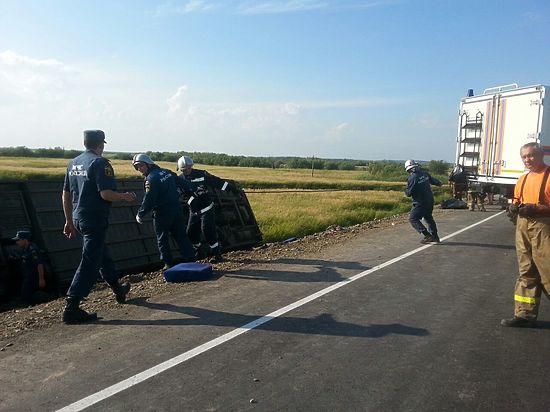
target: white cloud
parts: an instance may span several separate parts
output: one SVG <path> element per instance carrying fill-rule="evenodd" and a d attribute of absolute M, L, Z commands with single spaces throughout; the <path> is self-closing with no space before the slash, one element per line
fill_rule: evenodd
<path fill-rule="evenodd" d="M 299 106 L 304 109 L 321 109 L 344 108 L 355 108 L 384 107 L 400 105 L 407 103 L 407 100 L 400 98 L 370 98 L 368 99 L 333 100 L 331 101 L 308 101 L 299 103 Z"/>
<path fill-rule="evenodd" d="M 191 0 L 181 7 L 179 10 L 180 13 L 185 14 L 195 12 L 202 12 L 210 10 L 216 7 L 214 4 L 207 2 L 203 0 Z"/>
<path fill-rule="evenodd" d="M 147 78 L 124 68 L 102 64 L 100 68 L 82 64 L 69 64 L 54 58 L 39 59 L 12 52 L 0 52 L 0 122 L 3 136 L 10 136 L 10 142 L 1 142 L 0 146 L 16 143 L 30 147 L 44 147 L 63 146 L 69 148 L 81 148 L 81 131 L 90 128 L 103 128 L 109 137 L 108 149 L 135 152 L 145 150 L 168 150 L 210 151 L 251 155 L 298 155 L 311 152 L 313 146 L 319 155 L 324 148 L 333 154 L 337 143 L 342 157 L 346 156 L 345 144 L 351 145 L 353 134 L 362 133 L 360 123 L 354 120 L 354 127 L 334 117 L 342 115 L 341 109 L 368 109 L 403 104 L 402 100 L 391 98 L 369 98 L 344 100 L 249 102 L 203 102 L 194 100 L 192 90 L 198 86 L 182 82 L 168 94 L 165 89 L 144 87 Z"/>
<path fill-rule="evenodd" d="M 25 56 L 20 55 L 10 50 L 5 51 L 0 53 L 0 64 L 7 66 L 13 66 L 20 65 L 42 67 L 57 67 L 64 68 L 65 66 L 60 62 L 54 59 L 47 59 L 41 60 L 32 58 Z"/>
<path fill-rule="evenodd" d="M 326 143 L 333 144 L 341 143 L 345 136 L 350 134 L 349 133 L 353 130 L 350 124 L 346 122 L 339 124 L 336 126 L 329 129 L 326 133 L 325 139 L 324 139 Z"/>
<path fill-rule="evenodd" d="M 260 1 L 254 0 L 228 0 L 223 2 L 219 1 L 193 0 L 188 1 L 183 4 L 177 4 L 174 0 L 170 0 L 158 6 L 155 12 L 155 16 L 178 15 L 184 15 L 192 13 L 210 12 L 216 10 L 225 10 L 229 12 L 245 15 L 283 14 L 323 10 L 330 10 L 334 11 L 343 10 L 363 10 L 375 7 L 389 5 L 398 3 L 403 0 L 377 0 L 373 1 L 357 0 L 267 0 Z"/>
<path fill-rule="evenodd" d="M 439 117 L 434 113 L 422 113 L 415 116 L 412 120 L 412 125 L 419 128 L 430 129 L 435 129 L 441 127 L 441 123 Z"/>
<path fill-rule="evenodd" d="M 184 86 L 180 86 L 174 95 L 167 99 L 168 113 L 173 115 L 179 112 L 180 114 L 187 115 L 189 111 L 189 106 L 187 94 L 188 88 L 185 84 Z"/>
<path fill-rule="evenodd" d="M 290 115 L 296 115 L 300 113 L 301 107 L 299 104 L 289 102 L 284 104 L 284 110 Z"/>
<path fill-rule="evenodd" d="M 158 16 L 174 14 L 186 14 L 210 11 L 219 8 L 219 5 L 215 3 L 203 0 L 191 0 L 181 5 L 176 5 L 172 2 L 168 2 L 164 3 L 157 7 L 156 11 L 156 15 Z"/>
<path fill-rule="evenodd" d="M 78 74 L 76 70 L 72 67 L 61 62 L 55 59 L 37 59 L 18 54 L 10 50 L 0 52 L 0 103 L 6 98 L 15 97 L 19 100 L 24 100 L 28 102 L 36 103 L 40 101 L 50 102 L 57 101 L 63 98 L 67 89 L 67 83 Z"/>
<path fill-rule="evenodd" d="M 244 3 L 239 6 L 239 14 L 276 14 L 297 12 L 314 10 L 325 9 L 329 7 L 329 3 L 325 1 L 311 0 L 289 0 L 287 1 L 266 1 L 259 3 L 255 2 L 251 3 Z"/>
<path fill-rule="evenodd" d="M 188 86 L 181 86 L 166 100 L 167 108 L 162 127 L 163 133 L 167 136 L 185 136 L 186 150 L 208 150 L 246 154 L 268 154 L 276 149 L 280 155 L 286 152 L 295 155 L 299 147 L 306 145 L 309 151 L 312 145 L 329 147 L 349 140 L 355 131 L 349 122 L 341 122 L 332 127 L 324 126 L 325 120 L 319 120 L 317 111 L 324 110 L 354 108 L 365 109 L 403 104 L 404 100 L 391 98 L 387 99 L 381 98 L 325 101 L 204 103 L 190 101 Z M 320 118 L 327 119 L 329 115 L 322 114 Z M 174 141 L 181 140 L 174 137 Z"/>
<path fill-rule="evenodd" d="M 548 19 L 544 14 L 537 13 L 533 12 L 526 12 L 521 15 L 524 24 L 538 24 L 547 23 Z"/>

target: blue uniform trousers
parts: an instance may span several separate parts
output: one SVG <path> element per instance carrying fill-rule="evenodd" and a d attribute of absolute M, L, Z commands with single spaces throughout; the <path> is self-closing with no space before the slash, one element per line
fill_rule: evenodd
<path fill-rule="evenodd" d="M 83 237 L 82 257 L 74 276 L 70 287 L 67 293 L 68 297 L 80 299 L 86 297 L 90 292 L 97 279 L 100 274 L 107 283 L 112 284 L 118 280 L 118 275 L 109 249 L 105 243 L 108 224 L 107 217 L 101 220 L 95 219 L 80 219 L 75 221 L 75 226 Z"/>
<path fill-rule="evenodd" d="M 428 224 L 428 232 L 433 235 L 437 235 L 437 228 L 436 223 L 432 216 L 433 208 L 433 204 L 414 204 L 410 212 L 409 220 L 411 224 L 414 229 L 421 233 L 426 230 L 426 228 L 421 221 L 422 218 Z"/>
<path fill-rule="evenodd" d="M 39 290 L 39 281 L 38 274 L 36 270 L 32 271 L 26 270 L 23 275 L 23 279 L 21 293 L 21 297 L 24 302 L 28 304 L 34 304 L 34 295 L 37 290 Z"/>
<path fill-rule="evenodd" d="M 187 260 L 194 260 L 195 252 L 185 232 L 185 224 L 182 213 L 164 213 L 160 214 L 155 212 L 153 222 L 155 231 L 157 238 L 157 243 L 161 260 L 170 266 L 174 263 L 169 241 L 171 235 L 177 243 L 182 259 Z"/>
<path fill-rule="evenodd" d="M 201 243 L 201 233 L 203 234 L 207 242 L 211 247 L 217 243 L 217 237 L 214 208 L 213 208 L 203 213 L 190 213 L 187 228 L 187 234 L 194 245 L 197 245 Z"/>

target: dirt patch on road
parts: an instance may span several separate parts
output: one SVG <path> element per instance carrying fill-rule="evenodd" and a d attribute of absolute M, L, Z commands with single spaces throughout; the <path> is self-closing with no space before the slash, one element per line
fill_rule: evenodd
<path fill-rule="evenodd" d="M 397 215 L 392 217 L 347 227 L 332 226 L 323 232 L 290 241 L 279 243 L 267 244 L 253 250 L 230 252 L 224 255 L 227 261 L 214 265 L 215 274 L 219 276 L 239 270 L 249 265 L 285 258 L 299 258 L 322 252 L 324 248 L 332 247 L 336 244 L 340 244 L 367 231 L 380 230 L 407 221 L 408 215 Z M 26 308 L 11 308 L 0 313 L 0 351 L 10 344 L 14 338 L 28 331 L 46 327 L 61 322 L 61 314 L 65 303 L 64 299 L 60 298 L 47 303 Z M 160 270 L 155 272 L 127 275 L 123 279 L 132 283 L 132 288 L 129 296 L 133 299 L 142 297 L 147 298 L 167 293 L 175 289 L 191 287 L 198 282 L 174 283 L 166 283 Z M 121 306 L 116 303 L 111 291 L 105 284 L 101 283 L 97 285 L 82 306 L 86 310 L 103 314 L 112 310 L 120 310 Z M 437 211 L 438 215 L 446 211 Z"/>

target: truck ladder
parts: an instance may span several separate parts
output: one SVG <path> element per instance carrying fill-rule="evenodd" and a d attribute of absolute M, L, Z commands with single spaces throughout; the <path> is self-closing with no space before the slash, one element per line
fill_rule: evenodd
<path fill-rule="evenodd" d="M 460 117 L 460 133 L 459 140 L 460 146 L 458 163 L 462 166 L 463 170 L 468 174 L 469 180 L 477 180 L 480 157 L 481 137 L 482 129 L 483 115 L 479 110 L 473 120 L 467 113 L 462 113 Z"/>

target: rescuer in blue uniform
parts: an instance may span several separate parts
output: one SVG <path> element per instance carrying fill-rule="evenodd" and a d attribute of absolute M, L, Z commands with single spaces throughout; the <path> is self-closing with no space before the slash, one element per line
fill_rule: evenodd
<path fill-rule="evenodd" d="M 237 194 L 240 193 L 238 188 L 232 183 L 221 179 L 208 173 L 207 171 L 193 168 L 194 162 L 189 156 L 181 156 L 177 163 L 177 169 L 183 173 L 178 178 L 188 181 L 191 185 L 193 194 L 189 197 L 188 203 L 190 211 L 187 229 L 187 233 L 197 253 L 197 257 L 201 257 L 201 232 L 208 244 L 212 255 L 211 263 L 217 263 L 223 261 L 221 250 L 217 235 L 215 221 L 214 203 L 207 187 L 213 187 L 223 191 L 230 191 Z"/>
<path fill-rule="evenodd" d="M 66 220 L 63 231 L 66 236 L 71 239 L 75 238 L 78 232 L 83 236 L 82 257 L 67 294 L 67 304 L 63 313 L 63 322 L 70 324 L 92 321 L 97 319 L 97 314 L 87 312 L 79 307 L 80 301 L 88 295 L 100 274 L 112 289 L 118 302 L 123 304 L 130 289 L 130 283 L 120 284 L 113 260 L 109 248 L 105 245 L 111 203 L 117 201 L 133 202 L 136 198 L 135 193 L 131 192 L 120 193 L 115 191 L 116 185 L 113 169 L 109 161 L 102 156 L 105 143 L 105 133 L 100 130 L 85 130 L 84 135 L 84 145 L 87 150 L 69 163 L 66 172 L 62 196 L 63 208 Z"/>
<path fill-rule="evenodd" d="M 420 243 L 440 243 L 436 223 L 432 216 L 434 201 L 431 185 L 441 186 L 442 184 L 439 180 L 434 178 L 428 173 L 420 169 L 420 166 L 413 160 L 407 160 L 405 163 L 405 169 L 409 175 L 405 192 L 407 196 L 412 197 L 413 202 L 413 206 L 410 212 L 409 220 L 414 229 L 424 236 Z M 422 218 L 427 223 L 428 227 L 427 229 L 421 221 Z"/>
<path fill-rule="evenodd" d="M 42 291 L 46 288 L 45 273 L 42 255 L 37 245 L 31 241 L 32 235 L 30 231 L 26 230 L 20 230 L 13 239 L 21 250 L 21 253 L 18 258 L 21 262 L 22 279 L 21 298 L 25 305 L 32 305 L 45 302 L 48 296 Z"/>
<path fill-rule="evenodd" d="M 153 162 L 151 158 L 145 154 L 136 154 L 133 159 L 133 167 L 144 176 L 145 194 L 140 208 L 136 216 L 136 220 L 139 224 L 143 224 L 143 219 L 149 212 L 153 211 L 153 221 L 161 260 L 165 263 L 165 269 L 171 267 L 174 263 L 169 241 L 170 233 L 177 243 L 183 260 L 187 262 L 195 261 L 195 253 L 185 231 L 185 223 L 183 215 L 182 206 L 179 201 L 180 194 L 179 189 L 189 194 L 191 188 L 189 183 L 178 178 L 176 174 L 170 170 L 161 168 Z"/>

